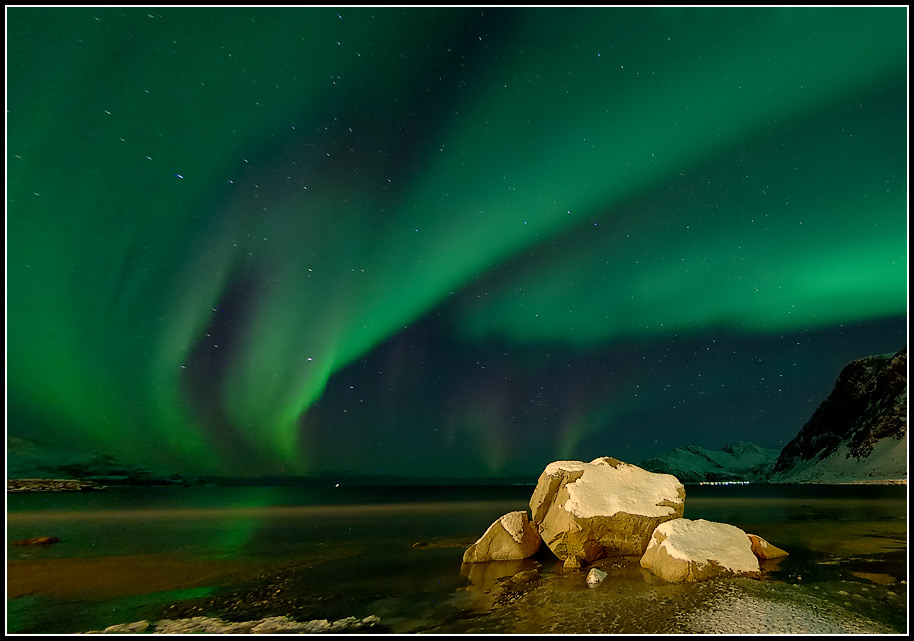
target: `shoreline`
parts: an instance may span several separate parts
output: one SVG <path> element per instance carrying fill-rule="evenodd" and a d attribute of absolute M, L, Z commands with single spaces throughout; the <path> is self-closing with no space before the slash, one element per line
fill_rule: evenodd
<path fill-rule="evenodd" d="M 264 613 L 259 619 L 205 611 L 174 618 L 152 618 L 79 633 L 160 634 L 191 633 L 228 634 L 263 633 L 293 633 L 458 634 L 904 634 L 904 623 L 878 621 L 867 608 L 877 604 L 904 609 L 906 601 L 906 585 L 874 586 L 844 582 L 818 585 L 741 578 L 719 579 L 688 584 L 671 584 L 661 581 L 638 581 L 629 565 L 620 571 L 627 574 L 593 588 L 583 587 L 583 573 L 547 572 L 523 588 L 512 587 L 503 581 L 487 590 L 472 585 L 457 591 L 450 615 L 420 612 L 410 622 L 395 616 L 376 615 L 300 620 L 290 616 Z"/>
<path fill-rule="evenodd" d="M 792 553 L 760 581 L 732 581 L 678 586 L 645 576 L 638 564 L 617 560 L 592 564 L 610 575 L 594 589 L 586 587 L 586 572 L 568 573 L 548 554 L 520 562 L 518 568 L 478 567 L 479 573 L 461 567 L 462 554 L 493 515 L 511 508 L 511 502 L 476 501 L 373 504 L 293 506 L 283 504 L 228 507 L 240 497 L 224 491 L 194 509 L 175 509 L 172 493 L 167 504 L 141 503 L 119 493 L 73 498 L 88 511 L 73 510 L 71 496 L 51 510 L 42 495 L 18 496 L 21 511 L 8 515 L 11 539 L 52 533 L 64 541 L 50 548 L 9 548 L 8 567 L 12 599 L 8 601 L 8 629 L 15 634 L 72 634 L 146 622 L 145 633 L 155 633 L 157 625 L 222 627 L 248 624 L 302 629 L 377 616 L 380 620 L 364 633 L 491 633 L 801 633 L 898 633 L 906 630 L 905 488 L 821 488 L 832 498 L 822 499 L 814 488 L 799 494 L 785 489 L 739 498 L 742 492 L 714 493 L 695 504 L 699 517 L 719 520 L 721 511 L 737 510 L 746 526 Z M 507 579 L 536 568 L 540 577 L 520 587 Z M 771 511 L 778 496 L 790 504 Z M 869 495 L 891 495 L 887 500 L 868 501 Z M 142 543 L 147 532 L 155 546 Z M 233 535 L 214 538 L 215 531 Z"/>

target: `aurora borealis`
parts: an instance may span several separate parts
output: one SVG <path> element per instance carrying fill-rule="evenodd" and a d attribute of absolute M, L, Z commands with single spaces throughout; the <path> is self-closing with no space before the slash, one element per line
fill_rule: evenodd
<path fill-rule="evenodd" d="M 182 473 L 280 474 L 327 471 L 452 476 L 538 474 L 547 461 L 609 455 L 633 462 L 690 442 L 713 448 L 741 440 L 778 448 L 792 438 L 829 392 L 841 367 L 854 358 L 901 349 L 907 333 L 907 8 L 308 8 L 7 8 L 7 434 L 164 466 Z"/>

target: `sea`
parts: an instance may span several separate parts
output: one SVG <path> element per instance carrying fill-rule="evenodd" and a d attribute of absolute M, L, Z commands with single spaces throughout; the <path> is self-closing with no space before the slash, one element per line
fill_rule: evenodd
<path fill-rule="evenodd" d="M 533 485 L 348 486 L 346 482 L 274 487 L 113 487 L 100 491 L 7 494 L 7 634 L 70 634 L 101 630 L 116 624 L 207 616 L 235 622 L 283 615 L 297 621 L 377 618 L 361 631 L 383 634 L 567 634 L 848 633 L 902 634 L 907 632 L 907 485 L 686 485 L 685 517 L 734 524 L 789 552 L 785 559 L 764 562 L 762 580 L 735 578 L 680 585 L 668 584 L 638 566 L 637 558 L 605 559 L 594 564 L 608 573 L 603 583 L 589 587 L 582 572 L 562 572 L 561 564 L 545 547 L 530 560 L 463 565 L 462 554 L 500 515 L 527 508 Z M 55 536 L 61 542 L 39 547 L 16 546 L 12 542 L 40 536 Z M 504 580 L 529 568 L 538 570 L 538 578 L 518 586 Z"/>

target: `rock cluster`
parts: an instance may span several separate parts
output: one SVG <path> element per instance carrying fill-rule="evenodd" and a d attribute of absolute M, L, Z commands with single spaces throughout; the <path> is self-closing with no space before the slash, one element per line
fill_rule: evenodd
<path fill-rule="evenodd" d="M 604 557 L 640 556 L 640 566 L 669 582 L 687 582 L 726 576 L 760 577 L 759 559 L 777 558 L 788 554 L 755 535 L 751 535 L 732 525 L 684 518 L 685 488 L 674 475 L 653 473 L 610 457 L 602 457 L 587 463 L 579 461 L 559 461 L 549 464 L 540 476 L 530 501 L 532 519 L 523 511 L 512 512 L 496 520 L 479 540 L 466 550 L 463 560 L 468 563 L 525 559 L 536 553 L 542 542 L 561 560 L 565 571 L 575 571 Z M 606 575 L 592 567 L 587 580 L 591 586 L 598 585 Z"/>

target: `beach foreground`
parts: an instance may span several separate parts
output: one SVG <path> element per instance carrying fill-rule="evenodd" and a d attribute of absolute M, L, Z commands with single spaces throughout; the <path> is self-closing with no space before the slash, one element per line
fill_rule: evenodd
<path fill-rule="evenodd" d="M 157 617 L 85 632 L 130 633 L 383 633 L 492 634 L 898 634 L 906 632 L 906 583 L 879 584 L 837 580 L 810 582 L 761 581 L 741 578 L 722 579 L 690 584 L 668 584 L 638 567 L 636 557 L 600 561 L 593 565 L 607 571 L 607 578 L 597 586 L 588 587 L 581 572 L 562 572 L 560 561 L 548 559 L 463 565 L 468 583 L 443 600 L 433 598 L 424 604 L 411 598 L 411 606 L 396 597 L 377 599 L 356 589 L 337 602 L 335 612 L 339 615 L 348 607 L 358 615 L 328 619 L 307 619 L 308 608 L 293 606 L 306 592 L 299 592 L 307 567 L 291 567 L 244 581 L 211 596 L 162 604 Z M 510 580 L 518 571 L 535 578 L 520 582 Z M 367 607 L 378 613 L 361 617 Z M 438 549 L 453 546 L 452 540 Z"/>
<path fill-rule="evenodd" d="M 480 489 L 492 500 L 478 501 L 477 492 L 464 489 L 446 497 L 440 488 L 397 493 L 390 488 L 334 495 L 337 504 L 320 505 L 300 488 L 190 488 L 11 496 L 8 527 L 10 541 L 46 535 L 60 539 L 55 545 L 7 548 L 7 633 L 64 634 L 106 631 L 115 632 L 314 632 L 476 634 L 602 633 L 607 634 L 718 633 L 902 634 L 907 631 L 906 493 L 903 487 L 786 488 L 743 486 L 692 489 L 687 516 L 736 523 L 791 552 L 788 558 L 767 562 L 760 580 L 732 578 L 672 585 L 641 568 L 636 557 L 603 558 L 581 571 L 563 572 L 562 563 L 546 549 L 525 560 L 461 564 L 463 553 L 496 517 L 522 506 L 529 489 L 512 489 L 496 501 L 497 488 Z M 591 588 L 584 579 L 591 566 L 607 572 L 604 580 Z"/>

